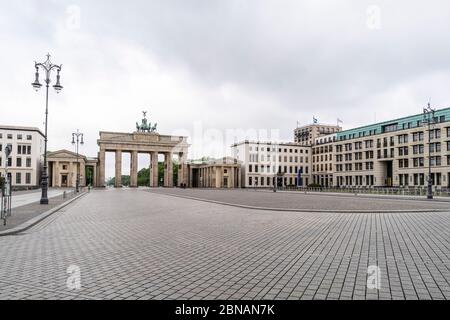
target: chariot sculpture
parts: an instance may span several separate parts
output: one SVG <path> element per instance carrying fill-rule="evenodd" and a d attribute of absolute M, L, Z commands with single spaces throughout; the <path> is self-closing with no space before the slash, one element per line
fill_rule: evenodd
<path fill-rule="evenodd" d="M 156 132 L 157 128 L 157 123 L 154 123 L 153 126 L 152 126 L 151 122 L 147 122 L 146 115 L 147 111 L 143 111 L 143 118 L 140 126 L 138 122 L 136 122 L 136 128 L 138 132 L 145 132 L 152 133 Z"/>

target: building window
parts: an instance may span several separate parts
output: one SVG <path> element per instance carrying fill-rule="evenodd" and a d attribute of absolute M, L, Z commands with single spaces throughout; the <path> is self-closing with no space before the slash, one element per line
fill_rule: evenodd
<path fill-rule="evenodd" d="M 31 152 L 31 145 L 30 145 L 28 146 L 27 147 L 27 154 L 29 154 L 30 156 Z"/>
<path fill-rule="evenodd" d="M 26 173 L 26 179 L 25 183 L 27 184 L 31 184 L 31 173 Z"/>
<path fill-rule="evenodd" d="M 13 135 L 11 134 L 7 134 L 7 139 L 12 139 L 13 137 Z"/>
<path fill-rule="evenodd" d="M 22 167 L 22 158 L 18 157 L 16 159 L 16 166 L 18 167 Z"/>
<path fill-rule="evenodd" d="M 26 158 L 26 167 L 30 168 L 31 166 L 31 158 Z"/>
<path fill-rule="evenodd" d="M 16 184 L 21 184 L 21 174 L 22 173 L 18 172 L 16 174 Z"/>
<path fill-rule="evenodd" d="M 27 140 L 32 140 L 32 135 L 27 135 Z"/>
<path fill-rule="evenodd" d="M 12 166 L 12 159 L 10 156 L 7 161 L 7 166 L 10 167 Z"/>
<path fill-rule="evenodd" d="M 17 154 L 22 154 L 22 150 L 21 145 L 18 145 L 17 148 Z"/>
<path fill-rule="evenodd" d="M 18 140 L 22 140 L 22 134 L 18 134 L 17 137 Z"/>

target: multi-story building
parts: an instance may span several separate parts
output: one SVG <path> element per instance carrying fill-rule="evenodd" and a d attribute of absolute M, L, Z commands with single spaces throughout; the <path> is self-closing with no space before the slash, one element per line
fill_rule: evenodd
<path fill-rule="evenodd" d="M 313 179 L 312 182 L 317 185 L 320 185 L 324 187 L 329 187 L 333 186 L 333 174 L 334 170 L 333 161 L 333 155 L 334 145 L 336 141 L 337 134 L 332 134 L 330 135 L 323 136 L 315 138 L 312 148 L 312 175 Z"/>
<path fill-rule="evenodd" d="M 13 189 L 25 189 L 39 187 L 40 183 L 41 164 L 43 159 L 44 145 L 44 135 L 38 128 L 0 125 L 0 175 L 4 177 L 7 169 Z M 5 147 L 10 144 L 13 150 L 7 159 L 5 157 Z"/>
<path fill-rule="evenodd" d="M 338 132 L 342 130 L 341 126 L 335 125 L 331 125 L 314 123 L 309 125 L 298 127 L 294 130 L 294 142 L 295 142 L 303 146 L 312 146 L 317 138 L 323 136 L 329 135 Z"/>
<path fill-rule="evenodd" d="M 232 145 L 232 154 L 241 164 L 242 187 L 259 187 L 266 188 L 273 187 L 274 183 L 284 186 L 296 186 L 300 185 L 304 186 L 309 184 L 311 180 L 310 162 L 311 148 L 307 146 L 303 146 L 297 143 L 286 143 L 258 142 L 246 140 Z"/>
<path fill-rule="evenodd" d="M 365 186 L 386 187 L 411 186 L 418 187 L 427 185 L 428 168 L 429 158 L 431 163 L 431 177 L 433 186 L 450 187 L 450 108 L 435 111 L 434 125 L 428 131 L 428 126 L 423 123 L 424 115 L 419 114 L 343 131 L 337 133 L 333 151 L 334 155 L 334 171 L 333 184 L 340 187 L 353 186 L 360 187 Z M 429 147 L 428 136 L 431 142 Z"/>

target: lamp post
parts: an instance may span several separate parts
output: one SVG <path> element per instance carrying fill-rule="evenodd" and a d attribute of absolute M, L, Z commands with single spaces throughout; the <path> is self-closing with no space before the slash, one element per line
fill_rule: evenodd
<path fill-rule="evenodd" d="M 50 76 L 52 71 L 57 70 L 56 83 L 53 87 L 58 94 L 63 88 L 60 84 L 60 72 L 63 65 L 57 65 L 53 64 L 50 60 L 50 54 L 47 54 L 47 59 L 44 63 L 39 63 L 35 62 L 35 67 L 36 71 L 35 76 L 35 80 L 32 84 L 33 88 L 37 91 L 41 88 L 42 85 L 39 81 L 39 67 L 45 72 L 46 96 L 45 123 L 45 128 L 44 161 L 43 170 L 41 173 L 41 180 L 42 192 L 40 202 L 40 204 L 48 204 L 48 192 L 47 151 L 47 145 L 48 137 L 47 133 L 48 121 L 48 104 L 49 86 L 51 81 Z"/>
<path fill-rule="evenodd" d="M 431 126 L 435 124 L 435 110 L 431 108 L 430 104 L 429 102 L 427 108 L 423 108 L 423 123 L 426 123 L 428 126 L 428 168 L 427 195 L 427 199 L 433 199 L 432 186 L 431 165 Z"/>
<path fill-rule="evenodd" d="M 12 145 L 8 144 L 5 148 L 5 177 L 1 183 L 1 200 L 0 207 L 1 205 L 0 211 L 1 213 L 0 218 L 3 219 L 3 225 L 6 226 L 6 222 L 7 218 L 11 213 L 11 182 L 9 178 L 8 169 L 9 164 L 8 163 L 8 158 L 12 151 Z"/>
<path fill-rule="evenodd" d="M 84 143 L 83 137 L 83 133 L 79 132 L 78 128 L 77 131 L 78 132 L 72 133 L 72 145 L 75 145 L 76 143 L 76 150 L 77 158 L 76 156 L 77 162 L 77 167 L 76 186 L 76 191 L 78 194 L 79 190 L 80 175 L 79 156 L 79 144 L 83 145 Z"/>

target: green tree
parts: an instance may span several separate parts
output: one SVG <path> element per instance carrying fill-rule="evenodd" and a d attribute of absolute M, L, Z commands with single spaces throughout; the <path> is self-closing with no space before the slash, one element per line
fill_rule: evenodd
<path fill-rule="evenodd" d="M 150 168 L 144 168 L 138 171 L 137 184 L 139 186 L 150 186 Z M 164 176 L 164 163 L 159 161 L 158 166 L 158 186 L 160 186 Z M 176 187 L 178 180 L 178 173 L 179 165 L 178 161 L 173 161 L 173 178 L 174 184 Z M 122 186 L 130 186 L 130 175 L 122 175 Z M 115 178 L 114 177 L 107 180 L 106 184 L 109 186 L 114 186 L 115 182 Z"/>

